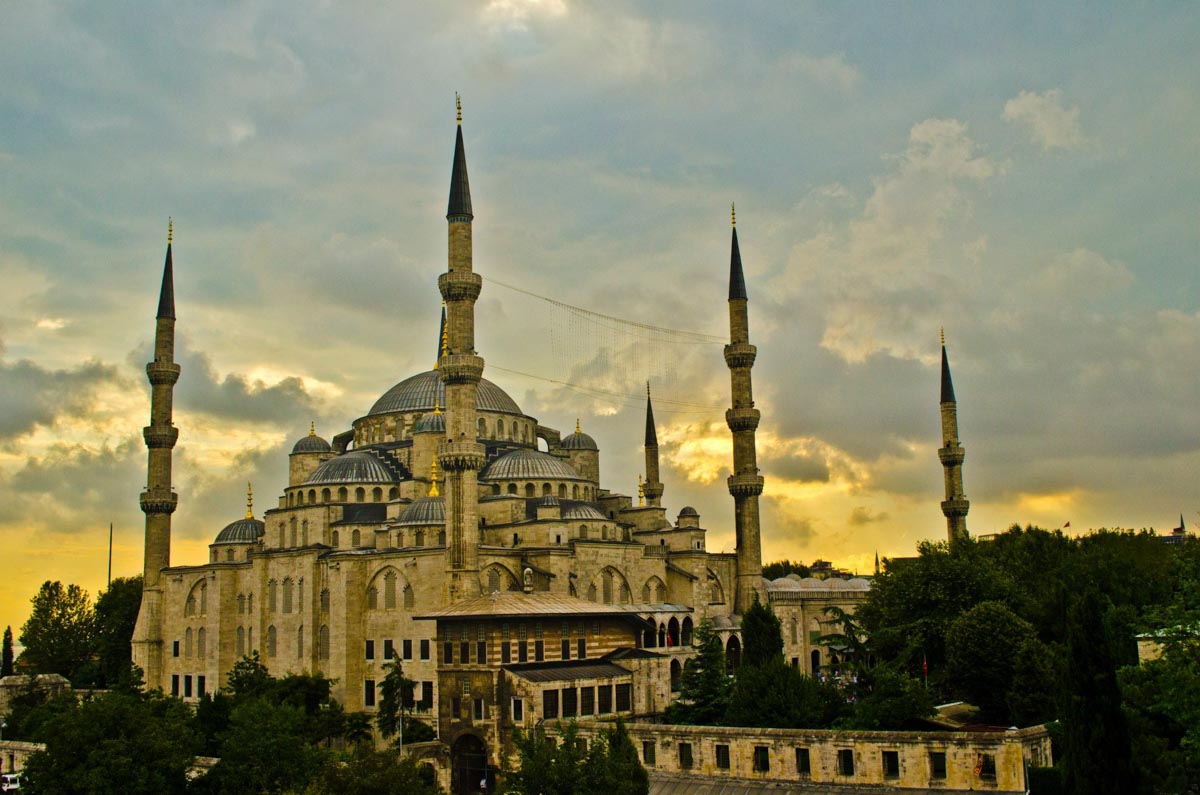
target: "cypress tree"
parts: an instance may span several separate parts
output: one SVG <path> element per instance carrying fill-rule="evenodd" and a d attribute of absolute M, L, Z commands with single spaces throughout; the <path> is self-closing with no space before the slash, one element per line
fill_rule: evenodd
<path fill-rule="evenodd" d="M 725 654 L 720 637 L 713 631 L 711 622 L 705 618 L 696 629 L 693 640 L 697 653 L 685 666 L 681 674 L 679 698 L 666 709 L 665 718 L 668 723 L 703 725 L 718 725 L 725 714 L 729 689 L 729 680 L 725 673 Z"/>
<path fill-rule="evenodd" d="M 14 658 L 13 635 L 11 626 L 7 626 L 3 635 L 3 640 L 2 653 L 0 653 L 0 677 L 13 675 L 14 671 Z"/>
<path fill-rule="evenodd" d="M 781 622 L 769 605 L 763 605 L 756 596 L 753 603 L 746 611 L 742 619 L 741 630 L 743 647 L 742 666 L 764 666 L 777 662 L 782 662 L 784 649 Z"/>

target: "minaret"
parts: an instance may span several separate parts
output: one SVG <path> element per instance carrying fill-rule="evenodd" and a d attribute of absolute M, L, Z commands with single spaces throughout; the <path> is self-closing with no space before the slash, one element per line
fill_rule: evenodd
<path fill-rule="evenodd" d="M 173 223 L 169 221 L 168 241 L 156 320 L 154 360 L 146 365 L 146 371 L 152 388 L 150 425 L 143 429 L 143 437 L 148 450 L 148 472 L 146 489 L 141 493 L 140 504 L 145 516 L 143 584 L 143 598 L 133 638 L 133 659 L 143 670 L 145 682 L 148 688 L 161 687 L 162 665 L 162 607 L 163 597 L 159 573 L 170 565 L 171 515 L 177 507 L 177 497 L 172 488 L 172 450 L 178 438 L 178 431 L 172 423 L 173 388 L 180 376 L 181 368 L 174 361 L 174 336 L 175 318 L 172 251 Z"/>
<path fill-rule="evenodd" d="M 439 288 L 446 305 L 445 349 L 438 366 L 445 388 L 446 439 L 438 446 L 438 459 L 445 478 L 447 545 L 447 598 L 450 602 L 479 595 L 477 476 L 485 461 L 484 446 L 477 441 L 477 392 L 484 366 L 483 358 L 476 356 L 474 334 L 474 305 L 481 291 L 482 278 L 473 272 L 472 237 L 473 217 L 461 123 L 461 103 L 456 95 L 457 131 L 447 214 L 448 228 L 448 271 L 439 277 Z"/>
<path fill-rule="evenodd" d="M 647 383 L 646 423 L 644 444 L 646 477 L 643 487 L 643 491 L 647 506 L 661 507 L 661 498 L 664 492 L 664 487 L 660 480 L 658 446 L 649 383 Z"/>
<path fill-rule="evenodd" d="M 943 330 L 941 334 L 941 371 L 940 406 L 943 446 L 938 452 L 944 471 L 946 499 L 940 504 L 947 521 L 948 540 L 952 543 L 967 536 L 966 518 L 970 505 L 963 492 L 962 465 L 966 452 L 959 442 L 956 403 Z"/>
<path fill-rule="evenodd" d="M 724 347 L 724 356 L 731 373 L 732 408 L 726 411 L 727 424 L 733 435 L 733 474 L 728 479 L 728 487 L 735 503 L 736 562 L 736 586 L 734 612 L 740 614 L 750 607 L 756 598 L 765 603 L 766 597 L 762 582 L 761 546 L 759 512 L 759 495 L 763 492 L 764 478 L 758 474 L 755 434 L 761 414 L 754 406 L 751 373 L 756 357 L 756 347 L 749 342 L 748 319 L 748 301 L 736 229 L 736 215 L 731 205 L 732 238 L 729 289 L 730 344 Z"/>

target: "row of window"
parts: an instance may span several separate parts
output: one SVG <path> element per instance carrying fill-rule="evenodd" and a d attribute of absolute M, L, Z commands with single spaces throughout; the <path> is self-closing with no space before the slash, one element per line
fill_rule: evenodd
<path fill-rule="evenodd" d="M 416 684 L 413 695 L 417 711 L 428 711 L 433 708 L 434 686 L 433 681 L 421 681 Z M 372 708 L 376 706 L 378 685 L 375 679 L 364 679 L 363 688 L 363 702 L 365 707 Z"/>
<path fill-rule="evenodd" d="M 339 503 L 351 502 L 347 487 L 339 487 L 335 493 L 329 488 L 323 488 L 318 495 L 317 489 L 310 489 L 306 492 L 301 488 L 288 493 L 287 500 L 288 507 L 334 502 Z M 354 493 L 354 502 L 367 502 L 368 493 L 364 487 L 357 487 Z M 370 491 L 371 502 L 383 502 L 384 493 L 382 488 L 376 487 Z M 297 539 L 296 528 L 296 519 L 291 519 L 291 545 L 296 546 Z M 396 500 L 400 494 L 397 487 L 391 487 L 388 492 L 388 500 Z M 284 523 L 279 524 L 280 546 L 284 546 Z M 305 521 L 303 539 L 307 544 L 307 521 Z"/>
<path fill-rule="evenodd" d="M 207 647 L 207 634 L 205 628 L 199 628 L 195 635 L 196 642 L 193 646 L 193 629 L 189 627 L 185 629 L 181 648 L 181 640 L 174 640 L 172 646 L 172 657 L 177 658 L 182 657 L 189 658 L 196 656 L 202 658 L 206 657 Z"/>
<path fill-rule="evenodd" d="M 193 678 L 195 682 L 195 698 L 203 697 L 206 693 L 206 678 L 203 674 L 194 676 L 190 674 L 183 675 L 173 674 L 171 677 L 171 695 L 175 697 L 193 698 Z"/>
<path fill-rule="evenodd" d="M 550 483 L 542 483 L 539 496 L 537 484 L 526 482 L 521 490 L 516 483 L 509 482 L 504 492 L 511 496 L 517 496 L 523 493 L 524 498 L 530 499 L 540 496 L 556 496 L 560 499 L 570 499 L 590 502 L 594 500 L 596 490 L 592 486 L 573 484 L 569 492 L 566 483 L 559 483 L 556 491 Z M 492 495 L 498 495 L 502 493 L 501 483 L 492 484 Z M 586 534 L 581 537 L 586 539 Z"/>
<path fill-rule="evenodd" d="M 402 639 L 401 644 L 401 653 L 399 657 L 404 660 L 413 660 L 414 644 L 413 639 Z M 397 656 L 393 639 L 383 639 L 382 659 L 386 661 L 392 659 Z M 419 659 L 425 661 L 430 660 L 431 650 L 431 641 L 427 639 L 420 639 L 417 646 L 419 650 Z M 368 638 L 365 642 L 365 660 L 372 661 L 376 659 L 376 641 Z"/>
<path fill-rule="evenodd" d="M 578 688 L 547 689 L 542 692 L 542 718 L 548 720 L 561 718 L 566 719 L 582 716 L 601 715 L 630 712 L 632 708 L 632 686 L 628 682 L 614 685 L 587 686 Z M 514 699 L 514 722 L 518 721 L 516 706 Z"/>

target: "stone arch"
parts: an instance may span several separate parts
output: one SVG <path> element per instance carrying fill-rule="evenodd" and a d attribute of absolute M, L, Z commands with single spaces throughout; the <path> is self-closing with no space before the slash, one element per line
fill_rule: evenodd
<path fill-rule="evenodd" d="M 680 625 L 677 617 L 671 617 L 667 624 L 668 647 L 680 647 Z"/>
<path fill-rule="evenodd" d="M 599 601 L 605 604 L 627 604 L 632 602 L 631 590 L 625 577 L 621 571 L 612 566 L 606 566 L 593 578 L 589 593 L 590 599 L 594 588 L 599 598 L 592 601 Z"/>
<path fill-rule="evenodd" d="M 399 491 L 397 487 L 391 487 L 388 493 L 388 497 L 389 501 L 398 499 Z"/>
<path fill-rule="evenodd" d="M 451 748 L 451 794 L 456 795 L 470 795 L 480 792 L 479 783 L 486 779 L 489 785 L 487 790 L 492 792 L 492 780 L 493 774 L 490 768 L 487 746 L 476 734 L 464 733 L 455 740 Z"/>
<path fill-rule="evenodd" d="M 308 492 L 308 503 L 312 504 L 316 503 L 316 490 L 311 488 Z"/>
<path fill-rule="evenodd" d="M 680 684 L 682 672 L 682 666 L 677 658 L 672 658 L 670 665 L 670 684 L 672 692 L 677 692 L 680 688 Z"/>
<path fill-rule="evenodd" d="M 707 569 L 707 575 L 706 584 L 709 592 L 708 595 L 710 604 L 721 604 L 725 603 L 725 598 L 724 589 L 719 577 L 710 569 Z"/>
<path fill-rule="evenodd" d="M 535 495 L 535 486 L 531 483 L 525 483 L 525 498 L 533 498 Z"/>
<path fill-rule="evenodd" d="M 361 486 L 356 488 L 355 493 L 355 502 L 361 503 L 365 501 L 365 489 Z"/>
<path fill-rule="evenodd" d="M 338 488 L 338 502 L 348 502 L 348 492 L 347 487 L 343 486 Z"/>
<path fill-rule="evenodd" d="M 514 483 L 509 483 L 507 487 L 507 493 L 511 495 L 516 495 L 518 492 L 518 486 Z"/>
<path fill-rule="evenodd" d="M 737 635 L 731 635 L 726 644 L 726 665 L 727 673 L 734 674 L 740 666 L 740 662 L 742 647 L 740 639 Z"/>
<path fill-rule="evenodd" d="M 644 585 L 642 591 L 642 602 L 645 604 L 659 604 L 665 601 L 666 591 L 665 583 L 656 575 L 649 578 Z"/>
<path fill-rule="evenodd" d="M 321 497 L 321 503 L 327 503 L 331 501 L 331 491 L 328 487 L 322 488 Z"/>
<path fill-rule="evenodd" d="M 193 584 L 185 601 L 184 610 L 184 616 L 202 615 L 206 615 L 207 609 L 207 580 L 202 578 Z"/>
<path fill-rule="evenodd" d="M 681 645 L 685 647 L 690 647 L 693 643 L 693 623 L 691 617 L 687 615 L 681 623 Z"/>
<path fill-rule="evenodd" d="M 269 625 L 267 633 L 267 651 L 268 657 L 275 657 L 277 653 L 277 631 L 275 625 Z"/>
<path fill-rule="evenodd" d="M 489 594 L 497 591 L 501 592 L 514 590 L 519 581 L 514 573 L 506 566 L 498 562 L 492 562 L 484 566 L 484 570 L 481 574 L 480 582 L 484 594 Z"/>
<path fill-rule="evenodd" d="M 340 534 L 338 530 L 333 530 L 331 536 L 331 546 L 336 549 L 340 546 Z"/>
<path fill-rule="evenodd" d="M 383 492 L 381 487 L 375 487 L 372 491 L 372 502 L 381 502 L 383 499 Z"/>
<path fill-rule="evenodd" d="M 397 567 L 390 565 L 384 565 L 375 572 L 368 584 L 367 592 L 368 598 L 368 607 L 373 609 L 393 610 L 410 599 L 411 587 Z M 371 594 L 373 590 L 376 596 L 375 605 L 371 605 Z"/>
<path fill-rule="evenodd" d="M 819 675 L 821 664 L 821 653 L 819 649 L 812 649 L 810 656 L 811 673 L 815 678 Z"/>

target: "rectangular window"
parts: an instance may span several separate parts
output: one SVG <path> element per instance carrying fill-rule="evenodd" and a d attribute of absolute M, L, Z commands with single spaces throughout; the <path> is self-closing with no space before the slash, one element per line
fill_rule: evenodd
<path fill-rule="evenodd" d="M 608 714 L 612 713 L 612 694 L 613 690 L 611 685 L 602 685 L 598 687 L 598 707 L 597 714 Z"/>
<path fill-rule="evenodd" d="M 427 662 L 430 658 L 431 651 L 430 644 L 430 640 L 426 639 L 422 639 L 419 644 L 420 652 L 420 659 Z"/>
<path fill-rule="evenodd" d="M 404 639 L 402 642 L 402 652 L 404 660 L 413 660 L 413 647 L 411 639 Z"/>
<path fill-rule="evenodd" d="M 692 749 L 692 744 L 682 742 L 678 744 L 679 761 L 680 767 L 684 769 L 691 769 L 694 763 Z"/>
<path fill-rule="evenodd" d="M 576 640 L 577 649 L 576 652 L 578 659 L 586 659 L 587 655 L 587 643 L 585 638 L 581 637 Z"/>
<path fill-rule="evenodd" d="M 206 693 L 206 677 L 202 675 L 197 677 L 197 697 L 203 697 Z"/>
<path fill-rule="evenodd" d="M 796 764 L 796 768 L 798 775 L 805 776 L 811 775 L 811 768 L 810 753 L 808 748 L 795 748 Z"/>
<path fill-rule="evenodd" d="M 850 777 L 854 776 L 855 767 L 853 749 L 841 749 L 837 751 L 837 771 L 838 775 Z"/>
<path fill-rule="evenodd" d="M 523 699 L 515 698 L 512 701 L 512 711 L 511 709 L 512 721 L 515 723 L 520 723 L 524 721 L 524 706 Z"/>
<path fill-rule="evenodd" d="M 176 658 L 180 657 L 180 641 L 174 640 L 172 648 L 172 656 Z"/>
<path fill-rule="evenodd" d="M 626 683 L 616 685 L 616 712 L 627 712 L 632 710 L 631 699 L 631 684 Z"/>
<path fill-rule="evenodd" d="M 488 661 L 487 654 L 487 645 L 486 641 L 478 641 L 476 644 L 476 658 L 478 663 L 482 665 L 486 665 Z"/>
<path fill-rule="evenodd" d="M 545 656 L 544 651 L 544 640 L 535 640 L 535 661 L 539 662 L 544 661 Z"/>
<path fill-rule="evenodd" d="M 453 664 L 453 642 L 447 642 L 443 644 L 443 665 L 449 665 Z"/>
<path fill-rule="evenodd" d="M 643 763 L 648 766 L 652 766 L 656 764 L 656 745 L 654 741 L 643 741 L 642 748 Z"/>
<path fill-rule="evenodd" d="M 600 628 L 599 622 L 593 622 L 592 624 L 591 633 L 593 637 L 599 637 L 599 626 Z"/>
<path fill-rule="evenodd" d="M 385 639 L 383 647 L 383 659 L 386 661 L 391 661 L 394 656 L 394 645 L 392 639 Z"/>
<path fill-rule="evenodd" d="M 589 716 L 595 714 L 595 691 L 594 687 L 589 686 L 581 688 L 580 693 L 580 715 Z"/>
<path fill-rule="evenodd" d="M 542 710 L 544 719 L 554 719 L 558 718 L 559 695 L 557 690 L 550 689 L 543 691 L 543 708 Z"/>
<path fill-rule="evenodd" d="M 365 660 L 375 660 L 375 645 L 374 640 L 365 640 Z"/>
<path fill-rule="evenodd" d="M 501 664 L 507 664 L 511 663 L 511 643 L 506 641 L 501 643 Z"/>
<path fill-rule="evenodd" d="M 452 716 L 455 720 L 461 718 L 462 699 L 455 695 L 452 699 Z"/>
<path fill-rule="evenodd" d="M 462 641 L 459 645 L 460 664 L 469 664 L 470 660 L 470 642 L 466 641 Z"/>
<path fill-rule="evenodd" d="M 931 779 L 944 779 L 947 777 L 946 756 L 945 752 L 930 752 Z"/>
<path fill-rule="evenodd" d="M 561 642 L 561 655 L 563 660 L 569 660 L 570 658 L 571 646 L 569 638 L 563 638 Z"/>
<path fill-rule="evenodd" d="M 484 701 L 481 697 L 474 700 L 473 707 L 473 719 L 476 721 L 480 721 L 484 720 Z"/>
<path fill-rule="evenodd" d="M 898 778 L 900 774 L 899 756 L 898 751 L 890 750 L 884 750 L 882 753 L 882 760 L 883 774 L 885 778 Z"/>
<path fill-rule="evenodd" d="M 578 696 L 576 688 L 566 688 L 562 690 L 561 702 L 562 706 L 562 718 L 572 718 L 577 715 L 578 703 Z"/>
<path fill-rule="evenodd" d="M 433 706 L 434 688 L 434 683 L 431 681 L 422 681 L 421 686 L 421 695 L 420 708 L 425 711 L 431 710 Z"/>
<path fill-rule="evenodd" d="M 728 744 L 716 744 L 715 750 L 716 765 L 718 769 L 726 770 L 730 769 L 730 752 Z"/>
<path fill-rule="evenodd" d="M 178 698 L 180 691 L 180 676 L 174 673 L 171 677 L 171 695 Z"/>
<path fill-rule="evenodd" d="M 755 746 L 754 751 L 754 755 L 753 768 L 755 772 L 765 773 L 770 771 L 770 761 L 769 748 L 766 746 Z"/>
<path fill-rule="evenodd" d="M 528 652 L 527 641 L 523 640 L 518 643 L 518 662 L 524 663 L 528 661 Z"/>
<path fill-rule="evenodd" d="M 995 758 L 993 754 L 982 754 L 977 761 L 978 776 L 982 779 L 992 781 L 996 780 L 996 775 Z"/>
<path fill-rule="evenodd" d="M 183 679 L 184 689 L 184 698 L 190 698 L 192 695 L 192 675 L 185 675 Z"/>
<path fill-rule="evenodd" d="M 366 679 L 364 682 L 364 707 L 374 707 L 376 703 L 376 682 L 372 679 Z"/>

